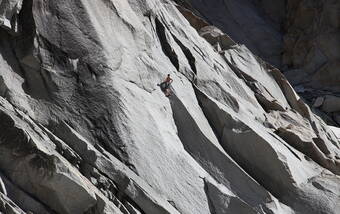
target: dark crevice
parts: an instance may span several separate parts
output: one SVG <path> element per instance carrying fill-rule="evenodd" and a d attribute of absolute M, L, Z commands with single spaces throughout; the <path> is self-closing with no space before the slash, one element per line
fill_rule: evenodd
<path fill-rule="evenodd" d="M 46 50 L 48 50 L 51 56 L 52 58 L 53 56 L 53 65 L 60 65 L 63 67 L 67 67 L 69 64 L 69 59 L 73 58 L 73 57 L 59 47 L 48 40 L 48 39 L 41 35 L 39 35 L 38 39 L 40 47 L 41 47 Z"/>
<path fill-rule="evenodd" d="M 6 98 L 8 94 L 9 89 L 8 89 L 7 85 L 6 85 L 4 80 L 2 76 L 0 76 L 0 96 L 6 99 Z"/>
<path fill-rule="evenodd" d="M 217 214 L 216 211 L 216 209 L 212 200 L 210 197 L 209 189 L 209 185 L 208 185 L 206 180 L 204 178 L 204 190 L 207 197 L 209 208 L 209 209 L 211 213 L 212 214 Z"/>
<path fill-rule="evenodd" d="M 179 70 L 179 62 L 178 57 L 176 53 L 169 43 L 167 37 L 166 33 L 166 29 L 159 19 L 157 18 L 155 18 L 156 27 L 156 31 L 162 47 L 162 49 L 164 53 L 169 59 L 176 69 Z"/>
<path fill-rule="evenodd" d="M 97 73 L 98 71 L 94 69 L 91 65 L 92 64 L 86 63 L 86 67 L 89 72 L 94 79 L 95 79 L 99 78 L 97 76 L 99 75 Z"/>
<path fill-rule="evenodd" d="M 326 188 L 316 181 L 313 181 L 312 184 L 314 187 L 324 192 L 329 192 L 327 193 L 335 194 L 335 193 Z"/>
<path fill-rule="evenodd" d="M 148 14 L 147 17 L 150 23 L 151 29 L 153 32 L 153 33 L 157 33 L 157 32 L 153 24 L 152 18 L 152 14 Z M 151 35 L 154 37 L 154 34 Z"/>
<path fill-rule="evenodd" d="M 277 133 L 279 131 L 277 130 L 273 132 L 276 134 L 274 134 L 270 133 L 270 134 L 281 142 L 282 142 L 282 143 L 295 157 L 301 161 L 302 161 L 301 159 L 295 151 L 294 153 L 294 150 L 289 146 L 291 146 L 290 144 L 288 145 L 280 139 L 279 140 L 277 136 L 281 136 Z M 294 149 L 294 146 L 293 147 Z"/>
<path fill-rule="evenodd" d="M 32 11 L 33 0 L 27 0 L 23 1 L 23 5 L 18 17 L 18 21 L 21 28 L 21 32 L 19 36 L 15 37 L 14 42 L 12 42 L 13 49 L 21 70 L 23 74 L 25 81 L 23 85 L 23 88 L 26 93 L 37 99 L 51 100 L 51 96 L 49 84 L 49 80 L 44 78 L 49 78 L 48 74 L 43 70 L 41 68 L 41 61 L 40 56 L 39 49 L 35 48 L 34 41 L 35 36 L 36 38 L 36 28 L 34 19 Z"/>
<path fill-rule="evenodd" d="M 285 111 L 285 108 L 278 103 L 277 101 L 265 87 L 260 83 L 249 75 L 240 70 L 227 60 L 225 60 L 226 62 L 232 70 L 238 77 L 239 78 L 244 81 L 247 86 L 253 91 L 256 99 L 262 108 L 268 113 L 273 110 L 276 111 Z M 268 100 L 263 94 L 263 93 L 267 93 L 270 97 L 271 95 L 272 100 Z M 259 88 L 260 86 L 266 92 L 261 92 L 260 88 Z"/>
<path fill-rule="evenodd" d="M 57 139 L 57 138 L 50 130 L 46 128 L 41 124 L 37 124 L 46 134 L 49 138 L 55 145 L 56 147 L 56 151 L 60 154 L 70 163 L 75 167 L 78 169 L 81 161 L 81 157 L 70 147 L 66 147 L 60 139 Z M 64 143 L 68 146 L 65 142 Z"/>
<path fill-rule="evenodd" d="M 172 34 L 173 37 L 177 44 L 179 45 L 187 59 L 190 66 L 192 70 L 195 74 L 196 75 L 197 75 L 196 60 L 195 58 L 189 49 L 185 46 L 183 44 L 179 39 Z"/>
<path fill-rule="evenodd" d="M 126 197 L 124 202 L 123 203 L 126 207 L 126 204 L 127 202 L 137 210 L 141 213 L 139 214 L 148 214 L 144 212 L 137 203 L 132 200 L 131 198 L 127 197 Z M 129 210 L 128 207 L 127 210 Z"/>
<path fill-rule="evenodd" d="M 171 200 L 167 200 L 168 203 L 178 211 L 179 211 L 180 214 L 180 211 L 176 205 L 176 203 L 175 202 Z"/>

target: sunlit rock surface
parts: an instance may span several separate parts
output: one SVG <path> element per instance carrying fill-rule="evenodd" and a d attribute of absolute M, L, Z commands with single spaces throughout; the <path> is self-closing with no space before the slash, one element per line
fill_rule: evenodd
<path fill-rule="evenodd" d="M 223 214 L 227 213 L 294 214 L 337 214 L 340 209 L 340 191 L 339 132 L 329 127 L 304 103 L 280 71 L 255 54 L 247 42 L 237 41 L 230 35 L 169 0 L 91 0 L 48 1 L 38 0 L 10 1 L 2 0 L 0 6 L 4 18 L 18 25 L 1 24 L 0 39 L 0 213 L 36 213 L 95 214 L 108 213 L 139 214 Z M 173 95 L 167 99 L 157 85 L 169 73 L 174 80 L 172 87 Z M 260 46 L 266 56 L 272 51 Z"/>

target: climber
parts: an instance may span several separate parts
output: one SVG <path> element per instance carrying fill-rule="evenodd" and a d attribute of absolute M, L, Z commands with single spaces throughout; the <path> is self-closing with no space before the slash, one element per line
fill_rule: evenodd
<path fill-rule="evenodd" d="M 161 90 L 164 92 L 166 97 L 169 97 L 171 94 L 172 93 L 170 89 L 171 83 L 172 85 L 173 80 L 170 76 L 170 74 L 168 74 L 165 80 L 160 84 L 157 85 L 160 86 Z"/>

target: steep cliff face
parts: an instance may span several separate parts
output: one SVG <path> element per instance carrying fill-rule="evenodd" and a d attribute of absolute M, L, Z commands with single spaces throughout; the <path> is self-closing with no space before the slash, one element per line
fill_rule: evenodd
<path fill-rule="evenodd" d="M 79 0 L 57 1 L 31 0 L 0 0 L 1 22 L 0 39 L 0 213 L 75 213 L 98 214 L 102 213 L 147 214 L 222 214 L 226 213 L 297 214 L 336 214 L 340 208 L 340 163 L 339 138 L 299 97 L 280 71 L 253 54 L 248 48 L 249 36 L 244 41 L 246 45 L 234 43 L 232 35 L 227 35 L 190 11 L 169 0 Z M 263 24 L 270 34 L 276 35 L 282 18 L 267 7 L 266 12 L 271 24 Z M 174 80 L 172 87 L 173 95 L 167 99 L 157 85 L 169 72 Z M 271 56 L 270 51 L 258 44 L 264 56 Z M 273 46 L 282 44 L 275 39 Z M 274 53 L 272 60 L 278 60 Z"/>
<path fill-rule="evenodd" d="M 177 3 L 190 9 L 195 8 L 194 12 L 200 15 L 211 24 L 219 28 L 226 33 L 238 43 L 246 45 L 252 52 L 271 64 L 277 67 L 281 67 L 283 44 L 283 33 L 282 29 L 284 25 L 286 13 L 284 0 L 278 0 L 274 3 L 269 0 L 215 0 L 205 1 L 201 0 L 197 1 L 193 0 L 175 0 Z"/>
<path fill-rule="evenodd" d="M 214 25 L 230 36 L 234 41 L 245 45 L 255 54 L 276 67 L 282 70 L 290 82 L 301 96 L 312 106 L 316 108 L 316 112 L 326 120 L 328 124 L 335 125 L 340 125 L 339 60 L 339 48 L 340 38 L 339 34 L 340 4 L 338 0 L 328 1 L 300 0 L 278 1 L 273 2 L 265 0 L 241 0 L 243 1 L 229 0 L 195 1 L 189 0 L 175 0 L 178 4 L 192 11 L 210 24 Z"/>

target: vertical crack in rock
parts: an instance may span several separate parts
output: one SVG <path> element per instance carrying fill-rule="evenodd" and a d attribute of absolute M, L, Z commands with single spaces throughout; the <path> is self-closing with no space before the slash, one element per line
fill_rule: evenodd
<path fill-rule="evenodd" d="M 186 57 L 191 68 L 195 75 L 197 74 L 196 61 L 195 57 L 193 55 L 189 49 L 183 45 L 183 43 L 176 37 L 172 34 L 171 34 L 174 39 L 181 49 Z"/>
<path fill-rule="evenodd" d="M 6 85 L 2 76 L 0 76 L 0 96 L 6 98 L 8 93 L 8 87 Z"/>
<path fill-rule="evenodd" d="M 268 208 L 264 206 L 258 209 L 258 211 L 257 211 L 250 206 L 241 199 L 236 196 L 226 188 L 217 183 L 216 184 L 213 180 L 206 178 L 204 178 L 204 186 L 205 190 L 211 210 L 212 214 L 221 214 L 232 213 L 253 214 L 257 214 L 262 211 L 262 209 L 268 210 L 268 214 L 273 212 Z"/>
<path fill-rule="evenodd" d="M 46 74 L 41 68 L 41 60 L 39 51 L 39 42 L 36 33 L 36 28 L 33 16 L 32 10 L 33 4 L 33 0 L 25 0 L 21 11 L 19 15 L 19 23 L 22 29 L 21 33 L 15 40 L 13 44 L 16 56 L 22 70 L 24 74 L 25 80 L 23 89 L 24 89 L 26 93 L 38 99 L 51 100 L 50 86 L 52 86 L 47 78 Z"/>
<path fill-rule="evenodd" d="M 162 47 L 162 49 L 164 53 L 169 59 L 173 65 L 178 71 L 179 69 L 179 64 L 178 57 L 176 53 L 169 43 L 167 38 L 166 29 L 162 23 L 158 18 L 155 18 L 156 27 L 156 31 Z"/>
<path fill-rule="evenodd" d="M 207 196 L 207 200 L 208 200 L 209 207 L 211 214 L 220 214 L 216 212 L 216 210 L 213 199 L 210 196 L 209 187 L 206 180 L 204 178 L 204 189 Z"/>

